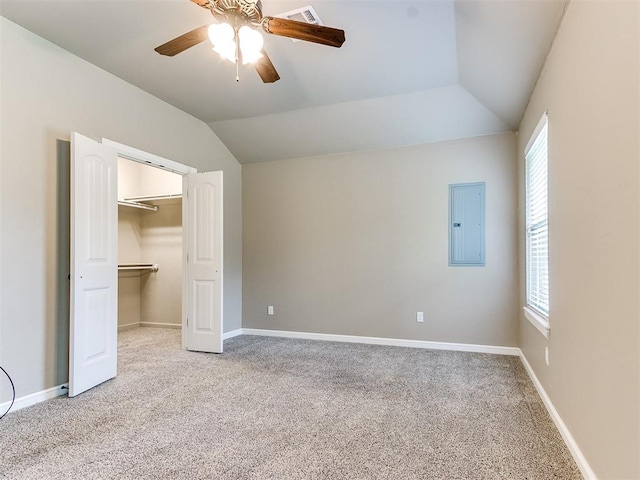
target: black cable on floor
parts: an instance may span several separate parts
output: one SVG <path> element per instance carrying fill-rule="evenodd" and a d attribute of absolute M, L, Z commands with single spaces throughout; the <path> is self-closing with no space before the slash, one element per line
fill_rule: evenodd
<path fill-rule="evenodd" d="M 10 404 L 7 410 L 0 416 L 0 420 L 6 416 L 11 409 L 15 401 L 16 394 L 15 387 L 15 386 L 10 376 L 6 370 L 0 366 L 0 370 L 2 370 L 9 380 L 10 383 L 12 388 L 12 399 Z"/>

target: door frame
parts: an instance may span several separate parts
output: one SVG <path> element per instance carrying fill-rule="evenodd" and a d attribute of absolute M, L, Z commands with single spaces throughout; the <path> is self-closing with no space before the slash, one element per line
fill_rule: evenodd
<path fill-rule="evenodd" d="M 141 150 L 104 138 L 100 139 L 102 144 L 116 150 L 118 156 L 130 160 L 140 163 L 146 164 L 184 176 L 190 174 L 197 173 L 197 169 Z"/>
<path fill-rule="evenodd" d="M 182 191 L 184 196 L 187 189 L 187 175 L 198 173 L 196 168 L 188 166 L 130 146 L 119 143 L 103 137 L 101 143 L 115 150 L 118 156 L 126 159 L 181 175 L 183 178 Z M 186 349 L 187 345 L 186 340 L 186 319 L 187 315 L 186 308 L 187 286 L 187 245 L 183 244 L 182 253 L 183 272 L 182 273 L 182 304 L 181 337 L 182 349 Z M 188 205 L 183 197 L 182 206 L 182 218 L 183 240 L 188 227 L 189 220 L 187 211 Z"/>

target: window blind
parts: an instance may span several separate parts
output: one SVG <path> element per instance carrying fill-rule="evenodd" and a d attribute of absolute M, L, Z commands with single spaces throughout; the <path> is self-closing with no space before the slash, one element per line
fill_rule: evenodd
<path fill-rule="evenodd" d="M 547 140 L 548 134 L 546 114 L 541 125 L 534 134 L 533 141 L 525 153 L 526 169 L 526 282 L 527 304 L 548 318 L 549 312 L 549 302 L 548 239 L 548 174 L 547 166 L 548 147 Z"/>

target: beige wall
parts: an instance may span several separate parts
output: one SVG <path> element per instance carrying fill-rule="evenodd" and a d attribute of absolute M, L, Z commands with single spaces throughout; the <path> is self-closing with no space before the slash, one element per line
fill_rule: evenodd
<path fill-rule="evenodd" d="M 520 346 L 595 474 L 601 479 L 640 479 L 639 452 L 639 321 L 638 296 L 639 252 L 638 165 L 639 107 L 638 56 L 639 27 L 637 2 L 574 1 L 570 4 L 547 62 L 521 125 L 519 140 L 521 203 L 523 196 L 523 149 L 545 109 L 549 113 L 550 312 L 550 337 L 548 341 L 520 315 Z M 550 366 L 544 364 L 544 346 L 550 349 Z M 524 265 L 524 250 L 522 246 L 519 264 Z M 524 302 L 523 288 L 520 303 Z"/>
<path fill-rule="evenodd" d="M 508 346 L 517 346 L 516 191 L 515 134 L 505 134 L 405 148 L 304 159 L 276 161 L 243 166 L 243 327 Z M 486 181 L 486 267 L 448 267 L 448 184 Z M 424 311 L 425 323 L 416 323 L 416 311 Z M 275 316 L 267 316 L 267 305 L 275 306 Z"/>
<path fill-rule="evenodd" d="M 182 324 L 182 305 L 183 283 L 182 260 L 182 202 L 178 199 L 167 202 L 158 202 L 159 210 L 142 216 L 142 238 L 141 249 L 144 262 L 158 263 L 159 267 L 158 272 L 146 274 L 141 277 L 141 287 L 140 291 L 141 305 L 141 322 L 168 324 L 175 326 Z"/>
<path fill-rule="evenodd" d="M 58 176 L 63 170 L 58 139 L 68 140 L 72 130 L 96 139 L 103 137 L 197 168 L 201 171 L 224 170 L 225 261 L 224 309 L 225 331 L 241 327 L 241 167 L 207 125 L 162 101 L 0 17 L 0 91 L 1 97 L 0 201 L 0 364 L 10 371 L 16 383 L 17 395 L 21 397 L 66 382 L 68 378 L 68 316 L 61 291 L 67 288 L 68 258 L 64 260 L 65 241 L 63 223 L 65 209 L 56 205 L 61 195 Z M 0 401 L 6 401 L 9 393 L 4 391 Z"/>
<path fill-rule="evenodd" d="M 157 272 L 141 271 L 120 271 L 118 277 L 118 326 L 128 326 L 153 323 L 180 326 L 182 319 L 182 301 L 183 287 L 182 264 L 182 203 L 180 198 L 155 202 L 159 208 L 157 212 L 143 211 L 121 206 L 119 208 L 119 263 L 156 263 L 160 267 Z"/>
<path fill-rule="evenodd" d="M 171 172 L 142 163 L 129 160 L 122 158 L 118 158 L 118 199 L 122 200 L 130 197 L 170 195 L 182 193 L 182 183 L 183 179 L 182 175 Z"/>
<path fill-rule="evenodd" d="M 159 208 L 157 212 L 143 211 L 124 206 L 119 206 L 119 263 L 155 263 L 159 265 L 158 272 L 140 271 L 120 271 L 118 277 L 118 326 L 130 326 L 144 324 L 163 324 L 180 327 L 182 320 L 183 275 L 182 270 L 182 203 L 180 198 L 155 202 Z"/>
<path fill-rule="evenodd" d="M 138 263 L 142 261 L 141 246 L 141 211 L 130 207 L 118 206 L 118 263 Z M 140 324 L 140 273 L 132 271 L 118 271 L 118 326 L 127 326 Z"/>
<path fill-rule="evenodd" d="M 118 178 L 117 197 L 119 201 L 137 195 L 140 190 L 141 176 L 144 168 L 149 168 L 140 163 L 122 158 L 118 158 Z"/>
<path fill-rule="evenodd" d="M 161 268 L 156 272 L 142 271 L 119 271 L 118 309 L 120 326 L 140 324 L 163 324 L 180 327 L 182 319 L 182 301 L 183 287 L 182 264 L 182 201 L 178 199 L 161 199 L 152 202 L 159 207 L 156 212 L 135 209 L 130 207 L 119 207 L 119 263 L 157 263 Z M 120 158 L 118 162 L 118 198 L 122 199 L 131 197 L 157 195 L 178 195 L 182 193 L 182 176 L 143 164 Z"/>

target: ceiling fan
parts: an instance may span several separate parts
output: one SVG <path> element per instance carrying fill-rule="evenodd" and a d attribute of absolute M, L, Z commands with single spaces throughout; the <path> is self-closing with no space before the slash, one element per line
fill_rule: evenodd
<path fill-rule="evenodd" d="M 345 40 L 344 30 L 286 19 L 262 15 L 262 0 L 190 0 L 198 5 L 209 10 L 219 23 L 202 26 L 184 34 L 156 48 L 155 51 L 165 56 L 173 56 L 208 39 L 212 42 L 215 51 L 219 53 L 225 58 L 235 63 L 237 68 L 240 63 L 252 63 L 264 83 L 273 83 L 281 78 L 262 46 L 264 41 L 256 28 L 260 27 L 267 33 L 340 48 Z"/>

